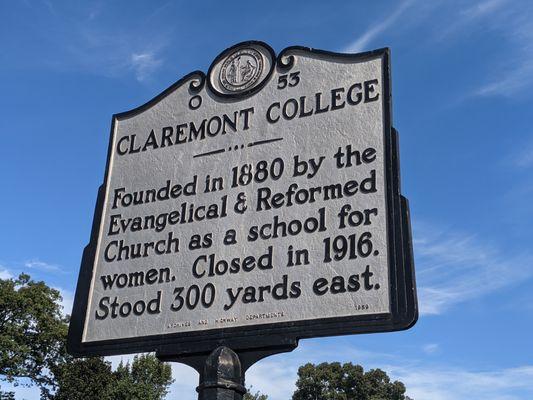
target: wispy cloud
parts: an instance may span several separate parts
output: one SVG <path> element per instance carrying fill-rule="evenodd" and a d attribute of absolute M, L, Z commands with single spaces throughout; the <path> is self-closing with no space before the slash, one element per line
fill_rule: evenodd
<path fill-rule="evenodd" d="M 37 259 L 31 259 L 31 260 L 21 263 L 10 264 L 10 267 L 8 268 L 0 264 L 0 279 L 10 279 L 22 272 L 28 273 L 27 268 L 41 272 L 57 272 L 62 270 L 58 265 L 44 262 Z M 71 314 L 74 297 L 73 292 L 67 289 L 61 287 L 49 285 L 60 292 L 62 299 L 60 303 L 64 315 Z"/>
<path fill-rule="evenodd" d="M 529 167 L 533 165 L 533 146 L 530 146 L 530 147 L 521 152 L 516 161 L 517 165 L 521 167 Z"/>
<path fill-rule="evenodd" d="M 105 5 L 103 2 L 99 1 L 91 1 L 87 6 L 88 8 L 85 13 L 88 21 L 92 21 L 98 18 L 102 13 L 104 9 Z"/>
<path fill-rule="evenodd" d="M 450 399 L 459 400 L 475 399 L 494 400 L 522 400 L 528 398 L 533 398 L 533 366 L 527 365 L 522 367 L 487 371 L 471 371 L 460 368 L 436 368 L 419 366 L 401 367 L 390 367 L 390 372 L 406 384 L 408 394 L 415 399 L 432 400 L 446 400 Z"/>
<path fill-rule="evenodd" d="M 473 91 L 471 95 L 480 97 L 497 96 L 512 97 L 528 91 L 533 85 L 533 21 L 531 17 L 533 13 L 533 2 L 512 2 L 508 0 L 490 0 L 481 2 L 474 6 L 462 12 L 463 23 L 473 25 L 484 19 L 494 32 L 499 32 L 501 36 L 508 44 L 507 49 L 492 68 L 492 76 L 484 83 Z"/>
<path fill-rule="evenodd" d="M 51 272 L 54 271 L 59 271 L 62 269 L 57 265 L 44 262 L 37 259 L 32 259 L 30 260 L 25 262 L 24 265 L 25 267 L 38 270 Z"/>
<path fill-rule="evenodd" d="M 511 97 L 528 92 L 533 85 L 533 12 L 533 3 L 526 1 L 498 0 L 485 0 L 474 2 L 449 2 L 441 0 L 434 0 L 430 2 L 422 2 L 415 0 L 405 0 L 388 13 L 386 18 L 379 19 L 355 40 L 340 51 L 357 52 L 367 49 L 371 43 L 394 27 L 395 30 L 408 28 L 414 33 L 414 27 L 424 26 L 425 35 L 432 40 L 426 43 L 432 46 L 454 46 L 458 44 L 466 43 L 465 38 L 471 37 L 473 33 L 484 33 L 494 35 L 498 40 L 495 46 L 505 43 L 505 48 L 498 53 L 499 57 L 492 60 L 483 68 L 489 71 L 485 81 L 470 89 L 464 98 L 498 96 Z M 458 6 L 464 4 L 463 9 Z"/>
<path fill-rule="evenodd" d="M 465 98 L 497 96 L 511 97 L 527 92 L 533 85 L 533 18 L 533 3 L 528 1 L 498 0 L 484 0 L 473 2 L 463 2 L 464 8 L 457 7 L 457 2 L 450 2 L 435 0 L 434 14 L 427 21 L 431 24 L 426 26 L 428 37 L 432 37 L 431 45 L 452 46 L 467 44 L 469 38 L 476 34 L 491 35 L 494 39 L 495 53 L 499 56 L 492 59 L 487 59 L 481 73 L 487 70 L 489 75 L 484 82 L 469 90 Z"/>
<path fill-rule="evenodd" d="M 440 314 L 459 303 L 480 297 L 505 287 L 517 285 L 533 277 L 533 266 L 532 257 L 528 254 L 518 254 L 511 256 L 502 252 L 495 245 L 482 243 L 477 237 L 451 231 L 431 229 L 422 224 L 414 225 L 419 227 L 415 232 L 414 249 L 417 265 L 417 274 L 420 310 L 421 314 Z"/>
<path fill-rule="evenodd" d="M 327 341 L 323 339 L 303 342 L 295 351 L 270 357 L 252 366 L 247 373 L 246 380 L 247 385 L 268 395 L 270 400 L 286 400 L 291 398 L 294 391 L 297 378 L 298 367 L 308 363 L 318 364 L 324 362 L 352 362 L 363 365 L 367 368 L 377 368 L 384 365 L 401 365 L 402 359 L 393 354 L 371 351 L 354 347 L 349 338 L 337 338 Z"/>
<path fill-rule="evenodd" d="M 145 81 L 156 69 L 162 65 L 163 61 L 164 60 L 156 58 L 155 54 L 150 52 L 143 53 L 133 53 L 130 58 L 131 66 L 134 69 L 136 77 L 139 82 Z"/>
<path fill-rule="evenodd" d="M 486 0 L 475 4 L 461 11 L 462 15 L 469 19 L 475 19 L 480 17 L 485 16 L 496 11 L 505 5 L 510 0 Z"/>
<path fill-rule="evenodd" d="M 519 147 L 518 151 L 517 151 L 505 158 L 505 163 L 506 165 L 522 169 L 528 168 L 533 166 L 533 140 L 528 141 L 516 147 Z"/>
<path fill-rule="evenodd" d="M 484 0 L 476 3 L 469 2 L 465 8 L 458 8 L 455 5 L 451 11 L 441 10 L 441 15 L 446 24 L 438 25 L 438 29 L 435 29 L 434 36 L 437 42 L 455 43 L 459 40 L 464 40 L 464 36 L 466 32 L 470 33 L 474 30 L 481 29 L 483 22 L 489 19 L 502 18 L 501 8 L 511 0 Z"/>
<path fill-rule="evenodd" d="M 68 52 L 67 59 L 62 62 L 92 73 L 109 77 L 121 77 L 125 72 L 132 71 L 139 82 L 146 82 L 157 69 L 163 65 L 164 60 L 160 54 L 166 43 L 164 36 L 156 37 L 149 41 L 137 38 L 137 33 L 120 32 L 114 33 L 100 27 L 97 29 L 85 26 L 79 29 L 79 36 L 65 47 Z"/>
<path fill-rule="evenodd" d="M 375 352 L 357 348 L 346 338 L 337 338 L 333 341 L 324 342 L 324 339 L 315 341 L 307 341 L 291 353 L 284 353 L 267 358 L 252 366 L 247 373 L 246 380 L 247 385 L 268 395 L 270 400 L 283 400 L 290 399 L 296 387 L 298 367 L 308 363 L 318 364 L 324 362 L 353 362 L 364 365 L 368 368 L 376 368 L 380 365 L 393 364 L 397 362 L 401 365 L 401 359 L 394 355 L 381 352 Z"/>
<path fill-rule="evenodd" d="M 533 365 L 524 365 L 519 367 L 493 370 L 469 370 L 459 366 L 429 363 L 424 361 L 397 357 L 384 357 L 380 352 L 363 359 L 353 358 L 343 353 L 351 347 L 341 344 L 330 348 L 328 354 L 324 354 L 324 349 L 318 357 L 314 352 L 315 347 L 306 345 L 292 353 L 268 358 L 253 366 L 247 375 L 247 383 L 252 385 L 255 389 L 267 394 L 271 400 L 285 400 L 291 398 L 295 385 L 298 367 L 306 362 L 320 363 L 324 361 L 355 362 L 364 365 L 365 369 L 374 368 L 380 368 L 386 371 L 393 380 L 399 380 L 405 383 L 408 395 L 415 399 L 432 400 L 446 400 L 450 399 L 459 400 L 481 399 L 494 400 L 520 400 L 533 397 Z"/>
<path fill-rule="evenodd" d="M 267 359 L 259 363 L 253 367 L 247 377 L 247 381 L 254 389 L 268 395 L 271 400 L 290 399 L 296 387 L 295 385 L 297 378 L 297 371 L 299 366 L 306 363 L 296 363 L 291 358 L 288 363 L 280 357 L 277 359 Z M 284 358 L 289 358 L 285 356 Z"/>
<path fill-rule="evenodd" d="M 28 42 L 26 51 L 18 56 L 5 58 L 15 68 L 19 67 L 28 68 L 28 64 L 40 70 L 44 68 L 60 71 L 73 71 L 113 78 L 120 78 L 131 74 L 140 82 L 146 82 L 154 72 L 164 64 L 163 51 L 170 42 L 174 26 L 160 24 L 160 20 L 153 20 L 157 15 L 152 12 L 137 21 L 134 26 L 126 24 L 117 24 L 115 20 L 107 18 L 116 8 L 103 1 L 76 4 L 68 7 L 61 3 L 53 3 L 45 0 L 28 4 L 30 16 L 16 25 L 23 32 L 36 30 L 35 26 L 31 22 L 33 14 L 39 17 L 38 27 L 42 30 L 42 35 L 39 39 L 40 45 L 36 46 L 34 42 Z M 23 40 L 27 40 L 25 36 L 14 32 L 14 36 L 21 36 Z M 39 62 L 27 63 L 29 57 Z M 152 9 L 147 4 L 147 10 Z"/>
<path fill-rule="evenodd" d="M 336 346 L 317 346 L 315 341 L 307 341 L 293 352 L 270 357 L 255 364 L 246 374 L 246 384 L 268 395 L 270 400 L 289 400 L 294 392 L 298 367 L 308 362 L 317 363 L 326 361 L 353 362 L 364 365 L 365 369 L 380 368 L 386 371 L 393 380 L 399 380 L 405 383 L 408 395 L 417 400 L 468 400 L 472 399 L 497 400 L 520 400 L 533 398 L 533 365 L 523 365 L 511 368 L 487 369 L 467 369 L 451 364 L 436 364 L 407 358 L 387 356 L 381 353 L 362 351 L 365 357 L 359 358 L 353 355 L 360 352 L 342 340 Z M 183 400 L 196 400 L 195 389 L 198 383 L 198 374 L 192 368 L 172 362 L 173 383 L 168 397 Z M 29 399 L 38 399 L 38 390 L 30 390 L 16 387 L 12 388 L 18 395 L 24 394 Z M 133 355 L 107 357 L 115 369 L 120 361 L 127 362 L 133 360 Z"/>
<path fill-rule="evenodd" d="M 531 86 L 533 83 L 533 59 L 529 60 L 529 56 L 533 57 L 533 54 L 527 54 L 515 61 L 510 62 L 511 66 L 506 68 L 506 71 L 502 73 L 497 73 L 498 77 L 481 86 L 474 91 L 474 95 L 483 97 L 499 95 L 507 97 L 511 97 Z"/>
<path fill-rule="evenodd" d="M 437 353 L 440 349 L 440 347 L 438 344 L 434 343 L 431 343 L 423 345 L 422 349 L 424 352 L 425 353 L 429 355 Z"/>
<path fill-rule="evenodd" d="M 415 3 L 415 0 L 403 0 L 400 4 L 389 16 L 380 22 L 374 24 L 357 39 L 342 50 L 343 52 L 354 53 L 365 50 L 371 42 L 373 40 L 392 26 L 405 11 Z"/>

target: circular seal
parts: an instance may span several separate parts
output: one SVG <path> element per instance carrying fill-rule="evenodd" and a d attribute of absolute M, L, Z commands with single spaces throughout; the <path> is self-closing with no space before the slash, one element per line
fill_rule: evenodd
<path fill-rule="evenodd" d="M 224 89 L 233 92 L 237 92 L 242 91 L 251 87 L 256 83 L 261 76 L 264 66 L 263 57 L 260 52 L 252 48 L 248 48 L 238 50 L 228 56 L 226 60 L 224 61 L 220 70 L 219 79 L 220 83 Z"/>

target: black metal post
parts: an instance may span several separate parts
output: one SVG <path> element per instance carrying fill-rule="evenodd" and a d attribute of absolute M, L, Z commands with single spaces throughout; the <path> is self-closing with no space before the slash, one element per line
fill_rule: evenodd
<path fill-rule="evenodd" d="M 227 347 L 221 346 L 214 350 L 207 358 L 205 363 L 204 372 L 200 379 L 200 383 L 197 389 L 199 396 L 199 400 L 241 400 L 246 391 L 244 384 L 244 375 L 238 355 L 232 350 Z"/>
<path fill-rule="evenodd" d="M 179 362 L 190 366 L 197 370 L 200 376 L 197 389 L 198 395 L 198 400 L 241 400 L 246 392 L 245 381 L 245 371 L 256 362 L 268 356 L 294 350 L 298 344 L 297 339 L 287 338 L 279 339 L 278 345 L 268 345 L 262 348 L 233 350 L 222 344 L 210 353 L 189 355 L 185 354 L 176 355 L 160 352 L 156 354 L 161 361 L 170 362 Z"/>

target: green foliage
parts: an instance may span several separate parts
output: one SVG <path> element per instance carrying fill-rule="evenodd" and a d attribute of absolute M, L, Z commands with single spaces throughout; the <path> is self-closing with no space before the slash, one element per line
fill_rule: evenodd
<path fill-rule="evenodd" d="M 378 368 L 365 372 L 361 366 L 350 363 L 341 364 L 337 362 L 315 365 L 309 363 L 299 368 L 298 373 L 297 388 L 293 395 L 292 400 L 408 400 L 405 396 L 405 386 L 399 381 L 391 382 L 387 374 Z"/>
<path fill-rule="evenodd" d="M 243 396 L 243 400 L 268 400 L 268 396 L 260 393 L 261 392 L 255 392 L 255 394 L 253 394 L 251 393 L 253 388 L 251 386 L 248 390 L 248 392 Z"/>
<path fill-rule="evenodd" d="M 43 282 L 34 282 L 27 274 L 21 274 L 17 279 L 0 279 L 0 379 L 16 384 L 26 384 L 30 382 L 40 387 L 42 399 L 51 400 L 160 400 L 164 398 L 172 381 L 170 365 L 159 362 L 154 355 L 136 356 L 131 365 L 120 364 L 116 371 L 112 371 L 110 363 L 101 358 L 75 359 L 68 355 L 66 351 L 67 324 L 68 319 L 62 316 L 60 303 L 61 297 L 58 291 L 49 287 Z M 0 392 L 0 400 L 14 400 L 14 393 L 4 393 Z"/>
<path fill-rule="evenodd" d="M 85 359 L 77 359 L 66 362 L 54 368 L 54 374 L 56 378 L 58 389 L 55 395 L 48 396 L 50 399 L 59 400 L 114 400 L 110 395 L 115 379 L 112 373 L 110 363 L 96 357 Z"/>
<path fill-rule="evenodd" d="M 14 392 L 2 392 L 0 386 L 0 400 L 16 400 L 14 394 Z"/>
<path fill-rule="evenodd" d="M 155 356 L 151 355 L 135 356 L 131 365 L 122 363 L 112 372 L 110 363 L 98 358 L 79 359 L 64 363 L 56 369 L 54 373 L 56 377 L 58 389 L 55 395 L 49 398 L 55 400 L 162 400 L 168 392 L 168 388 L 172 381 L 170 365 L 159 362 Z"/>
<path fill-rule="evenodd" d="M 143 355 L 139 356 L 135 356 L 132 365 L 121 363 L 115 373 L 117 381 L 113 391 L 112 389 L 112 398 L 118 400 L 158 400 L 163 399 L 168 392 L 169 385 L 173 382 L 172 377 L 171 368 L 169 364 L 162 363 L 153 355 Z"/>
<path fill-rule="evenodd" d="M 66 356 L 65 343 L 67 332 L 67 320 L 62 316 L 60 303 L 61 297 L 58 291 L 49 287 L 43 282 L 34 282 L 27 274 L 21 274 L 17 279 L 0 280 L 0 379 L 17 384 L 25 377 L 45 391 L 49 387 L 54 385 L 53 378 L 49 371 L 56 365 L 64 361 Z M 3 398 L 7 398 L 8 394 L 3 394 Z"/>
<path fill-rule="evenodd" d="M 74 359 L 66 354 L 67 319 L 62 316 L 60 303 L 61 297 L 58 291 L 49 287 L 43 282 L 35 282 L 27 275 L 21 274 L 17 279 L 0 280 L 0 379 L 16 384 L 30 381 L 41 388 L 42 399 L 55 400 L 163 400 L 172 381 L 170 365 L 161 363 L 152 355 L 136 356 L 131 365 L 121 363 L 116 371 L 112 371 L 110 363 L 101 358 Z M 399 381 L 392 382 L 384 371 L 376 369 L 365 372 L 361 366 L 350 363 L 343 364 L 335 363 L 307 364 L 298 369 L 297 388 L 291 400 L 410 400 L 405 395 L 405 386 Z M 246 393 L 243 400 L 268 400 L 267 395 Z M 0 400 L 14 400 L 13 393 L 0 393 Z"/>

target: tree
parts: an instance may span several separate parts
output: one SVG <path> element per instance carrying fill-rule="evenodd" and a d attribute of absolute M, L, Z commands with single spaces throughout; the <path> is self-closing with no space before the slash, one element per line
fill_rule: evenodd
<path fill-rule="evenodd" d="M 16 400 L 15 397 L 14 392 L 1 392 L 0 390 L 0 400 Z"/>
<path fill-rule="evenodd" d="M 0 279 L 0 380 L 16 384 L 36 384 L 41 390 L 41 399 L 52 400 L 160 400 L 164 398 L 172 381 L 170 365 L 159 362 L 154 355 L 136 356 L 131 364 L 120 364 L 116 371 L 112 371 L 110 363 L 101 358 L 75 359 L 66 353 L 66 342 L 68 317 L 62 316 L 61 297 L 59 292 L 43 283 L 32 280 L 29 275 L 21 274 L 17 279 Z M 0 392 L 0 400 L 14 400 L 14 393 L 4 393 Z"/>
<path fill-rule="evenodd" d="M 255 392 L 255 394 L 253 394 L 251 393 L 253 388 L 251 387 L 250 387 L 243 397 L 243 400 L 268 400 L 268 396 L 260 393 L 261 392 Z"/>
<path fill-rule="evenodd" d="M 118 400 L 160 400 L 164 398 L 168 392 L 169 385 L 173 382 L 170 364 L 162 363 L 153 355 L 141 355 L 135 356 L 130 368 L 129 363 L 125 365 L 121 362 L 115 373 L 117 382 L 112 393 L 112 398 Z"/>
<path fill-rule="evenodd" d="M 55 400 L 114 400 L 110 395 L 114 383 L 116 379 L 112 372 L 110 363 L 98 357 L 83 359 L 73 359 L 65 362 L 55 367 L 53 371 L 58 389 L 54 395 L 49 395 L 48 398 Z"/>
<path fill-rule="evenodd" d="M 168 387 L 172 382 L 171 369 L 170 365 L 161 362 L 153 355 L 135 356 L 131 366 L 121 362 L 115 371 L 112 371 L 110 363 L 99 357 L 74 360 L 63 363 L 54 370 L 58 389 L 55 395 L 48 397 L 53 400 L 162 400 L 168 392 Z"/>
<path fill-rule="evenodd" d="M 59 303 L 61 299 L 60 292 L 49 287 L 43 282 L 38 282 L 31 280 L 29 275 L 21 274 L 15 279 L 0 279 L 0 379 L 17 384 L 27 379 L 40 387 L 43 392 L 54 386 L 53 376 L 49 372 L 54 366 L 64 361 L 66 356 L 67 319 L 62 315 Z M 7 398 L 7 393 L 2 396 Z"/>
<path fill-rule="evenodd" d="M 298 373 L 297 388 L 293 395 L 292 400 L 409 400 L 405 395 L 405 385 L 398 381 L 392 382 L 386 373 L 378 368 L 365 372 L 361 366 L 350 363 L 341 364 L 337 362 L 315 365 L 309 363 L 299 368 Z"/>

